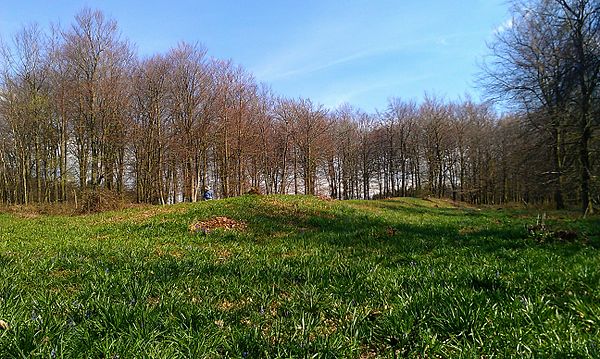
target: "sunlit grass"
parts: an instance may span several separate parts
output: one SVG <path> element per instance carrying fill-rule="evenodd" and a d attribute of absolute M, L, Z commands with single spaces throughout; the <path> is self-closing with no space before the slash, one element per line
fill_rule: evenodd
<path fill-rule="evenodd" d="M 570 213 L 548 213 L 548 227 L 577 232 L 576 241 L 547 240 L 542 243 L 529 235 L 526 226 L 535 222 L 537 212 L 456 207 L 445 201 L 410 199 L 379 201 L 326 201 L 311 197 L 274 196 L 248 197 L 166 207 L 150 207 L 86 216 L 21 218 L 0 213 L 0 319 L 11 325 L 9 330 L 0 330 L 0 354 L 1 358 L 58 357 L 134 358 L 245 357 L 252 358 L 297 357 L 382 357 L 405 356 L 478 357 L 483 356 L 600 357 L 600 223 L 597 217 L 578 221 Z M 247 224 L 238 230 L 211 229 L 207 234 L 189 232 L 189 224 L 222 215 Z"/>

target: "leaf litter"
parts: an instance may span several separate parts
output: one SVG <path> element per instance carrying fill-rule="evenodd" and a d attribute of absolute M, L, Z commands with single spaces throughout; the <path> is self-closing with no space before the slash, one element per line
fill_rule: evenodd
<path fill-rule="evenodd" d="M 191 233 L 196 234 L 198 233 L 207 234 L 216 229 L 233 230 L 243 230 L 247 228 L 247 224 L 242 221 L 237 221 L 233 219 L 226 217 L 222 216 L 218 216 L 207 220 L 199 221 L 193 223 L 189 225 L 189 229 Z"/>

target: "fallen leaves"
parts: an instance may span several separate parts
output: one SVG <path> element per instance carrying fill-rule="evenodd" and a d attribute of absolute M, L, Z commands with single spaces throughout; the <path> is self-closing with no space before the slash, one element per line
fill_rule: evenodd
<path fill-rule="evenodd" d="M 147 298 L 147 304 L 151 306 L 157 306 L 160 302 L 161 301 L 159 297 L 153 296 L 151 296 Z"/>
<path fill-rule="evenodd" d="M 247 228 L 246 223 L 239 221 L 234 220 L 230 218 L 221 216 L 217 216 L 210 219 L 193 223 L 189 225 L 189 229 L 193 234 L 200 233 L 207 234 L 211 231 L 215 229 L 236 230 L 242 230 Z"/>
<path fill-rule="evenodd" d="M 334 199 L 329 196 L 321 195 L 317 195 L 319 196 L 316 196 L 319 200 L 324 201 L 334 201 Z"/>

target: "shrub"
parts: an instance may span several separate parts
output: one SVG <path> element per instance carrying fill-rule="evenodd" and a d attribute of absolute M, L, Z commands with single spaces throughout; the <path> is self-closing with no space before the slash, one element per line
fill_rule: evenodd
<path fill-rule="evenodd" d="M 78 212 L 83 213 L 96 213 L 106 211 L 121 209 L 125 207 L 125 202 L 122 196 L 115 191 L 102 188 L 97 188 L 93 189 L 87 189 L 82 191 L 80 195 L 81 200 L 77 208 Z"/>
<path fill-rule="evenodd" d="M 259 188 L 255 187 L 251 187 L 247 192 L 246 194 L 249 195 L 262 195 L 262 194 Z"/>

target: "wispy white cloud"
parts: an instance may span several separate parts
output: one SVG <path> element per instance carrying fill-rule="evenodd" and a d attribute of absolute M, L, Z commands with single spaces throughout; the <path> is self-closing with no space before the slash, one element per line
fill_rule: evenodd
<path fill-rule="evenodd" d="M 447 38 L 445 37 L 440 37 L 437 41 L 438 44 L 444 46 L 448 46 L 449 44 L 449 42 Z"/>
<path fill-rule="evenodd" d="M 362 83 L 357 83 L 343 88 L 339 88 L 335 90 L 328 90 L 325 95 L 319 98 L 319 101 L 326 107 L 330 109 L 336 108 L 346 103 L 349 103 L 358 96 L 383 88 L 388 87 L 388 84 L 382 83 L 370 83 L 366 84 Z"/>
<path fill-rule="evenodd" d="M 326 88 L 321 96 L 316 97 L 325 107 L 332 109 L 336 108 L 346 103 L 351 103 L 361 96 L 371 93 L 383 90 L 392 90 L 398 87 L 409 86 L 416 83 L 433 78 L 435 75 L 431 73 L 411 76 L 389 77 L 381 77 L 373 81 L 367 82 L 356 79 L 352 82 L 337 85 L 332 88 Z"/>
<path fill-rule="evenodd" d="M 355 46 L 350 51 L 346 48 L 342 51 L 335 51 L 335 40 L 329 44 L 323 43 L 316 39 L 312 41 L 306 38 L 301 42 L 283 49 L 278 53 L 269 57 L 262 63 L 251 70 L 259 80 L 269 82 L 288 79 L 305 75 L 376 56 L 397 53 L 410 49 L 442 47 L 450 46 L 454 40 L 463 36 L 470 35 L 465 33 L 440 36 L 424 36 L 402 41 L 388 41 L 392 44 L 366 44 L 361 47 Z M 327 37 L 322 34 L 318 37 Z"/>
<path fill-rule="evenodd" d="M 301 24 L 302 28 L 291 34 L 285 34 L 283 39 L 279 38 L 278 46 L 271 47 L 249 65 L 257 80 L 269 83 L 280 92 L 293 96 L 307 96 L 332 109 L 344 103 L 360 103 L 367 107 L 378 108 L 386 105 L 381 103 L 389 94 L 416 96 L 421 92 L 444 86 L 449 89 L 461 85 L 454 82 L 443 83 L 450 72 L 462 71 L 475 61 L 475 57 L 481 49 L 482 39 L 491 35 L 491 31 L 505 31 L 513 26 L 511 18 L 495 28 L 490 22 L 477 21 L 471 26 L 455 26 L 451 31 L 446 25 L 449 14 L 425 13 L 415 13 L 410 5 L 401 5 L 396 12 L 378 12 L 377 20 L 373 21 L 374 17 L 360 16 L 349 17 L 339 13 L 333 17 L 313 18 Z"/>
<path fill-rule="evenodd" d="M 423 41 L 407 35 L 395 21 L 381 21 L 375 24 L 370 23 L 371 28 L 365 30 L 364 25 L 341 17 L 334 19 L 328 17 L 308 24 L 297 35 L 288 37 L 286 44 L 270 53 L 265 54 L 261 62 L 252 67 L 251 71 L 262 81 L 275 81 L 293 78 L 372 57 L 401 50 L 416 45 Z M 426 39 L 431 42 L 438 38 Z"/>
<path fill-rule="evenodd" d="M 510 18 L 505 21 L 494 30 L 494 33 L 499 34 L 511 29 L 512 28 L 514 23 L 512 18 Z"/>
<path fill-rule="evenodd" d="M 262 64 L 253 71 L 259 79 L 266 81 L 275 81 L 312 73 L 373 56 L 393 51 L 396 47 L 388 46 L 389 47 L 372 48 L 361 50 L 348 54 L 342 54 L 336 58 L 324 59 L 322 62 L 313 60 L 318 57 L 320 50 L 314 49 L 314 51 L 299 51 L 299 48 L 288 49 L 282 54 L 273 58 Z M 291 54 L 299 54 L 298 58 Z"/>

